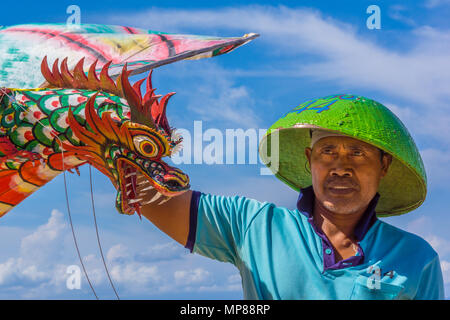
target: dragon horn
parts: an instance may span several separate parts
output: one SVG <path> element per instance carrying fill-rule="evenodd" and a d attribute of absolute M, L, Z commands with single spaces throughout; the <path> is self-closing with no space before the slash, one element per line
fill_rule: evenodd
<path fill-rule="evenodd" d="M 41 63 L 41 72 L 44 77 L 46 81 L 53 84 L 56 83 L 56 80 L 52 72 L 49 68 L 47 60 L 47 56 L 44 56 L 44 57 Z"/>
<path fill-rule="evenodd" d="M 74 86 L 74 78 L 72 74 L 70 72 L 67 63 L 68 58 L 67 57 L 62 61 L 61 66 L 61 71 L 60 73 L 63 80 L 64 84 L 68 83 Z"/>
<path fill-rule="evenodd" d="M 130 110 L 131 116 L 131 121 L 134 122 L 145 125 L 151 128 L 156 128 L 154 121 L 145 113 L 144 107 L 142 104 L 142 100 L 141 96 L 131 85 L 128 79 L 129 73 L 127 69 L 127 64 L 125 64 L 120 75 L 117 80 L 117 86 L 123 94 L 125 98 L 129 103 Z"/>

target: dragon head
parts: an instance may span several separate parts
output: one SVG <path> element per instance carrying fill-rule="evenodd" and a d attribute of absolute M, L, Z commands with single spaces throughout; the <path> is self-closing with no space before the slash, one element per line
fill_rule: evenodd
<path fill-rule="evenodd" d="M 67 59 L 63 60 L 60 71 L 55 61 L 51 72 L 44 58 L 41 68 L 48 85 L 54 87 L 93 90 L 85 104 L 84 117 L 79 113 L 75 114 L 69 107 L 68 122 L 73 133 L 80 141 L 79 145 L 65 143 L 64 148 L 80 159 L 85 160 L 109 177 L 117 190 L 116 207 L 120 213 L 132 214 L 136 211 L 140 215 L 140 207 L 143 203 L 137 191 L 138 184 L 144 184 L 143 191 L 155 188 L 157 193 L 155 198 L 175 196 L 189 190 L 189 177 L 180 170 L 165 163 L 162 159 L 178 151 L 182 139 L 169 125 L 166 116 L 167 101 L 175 93 L 170 93 L 164 96 L 155 95 L 150 72 L 146 84 L 146 94 L 142 96 L 140 88 L 145 79 L 139 80 L 132 86 L 128 79 L 129 74 L 126 64 L 116 82 L 109 77 L 107 72 L 109 63 L 104 66 L 98 77 L 95 71 L 95 61 L 91 66 L 87 75 L 83 72 L 83 59 L 77 64 L 71 73 L 67 66 Z M 102 93 L 107 93 L 120 97 L 123 109 L 129 108 L 129 112 L 124 112 L 120 115 L 113 111 L 115 106 L 104 107 L 105 103 L 112 104 L 112 99 L 106 102 Z"/>

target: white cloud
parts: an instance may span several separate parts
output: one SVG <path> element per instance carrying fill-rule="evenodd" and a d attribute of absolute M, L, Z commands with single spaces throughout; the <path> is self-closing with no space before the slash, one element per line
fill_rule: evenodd
<path fill-rule="evenodd" d="M 4 287 L 26 285 L 24 286 L 38 287 L 47 282 L 53 282 L 56 287 L 61 287 L 63 283 L 60 279 L 54 278 L 55 274 L 53 270 L 56 261 L 60 259 L 63 248 L 64 238 L 67 227 L 63 219 L 63 214 L 56 210 L 53 210 L 47 223 L 38 227 L 34 232 L 22 238 L 20 250 L 18 257 L 12 257 L 0 264 L 0 286 Z"/>
<path fill-rule="evenodd" d="M 143 262 L 149 262 L 162 261 L 173 260 L 182 258 L 188 254 L 186 250 L 176 242 L 167 242 L 169 243 L 156 244 L 146 250 L 142 252 L 137 253 L 134 258 L 136 261 Z"/>
<path fill-rule="evenodd" d="M 210 272 L 201 268 L 197 268 L 193 270 L 178 270 L 174 272 L 174 278 L 176 283 L 180 285 L 184 285 L 203 284 L 210 281 L 211 280 L 211 276 Z"/>
<path fill-rule="evenodd" d="M 131 262 L 127 262 L 126 264 L 120 265 L 115 265 L 110 269 L 110 273 L 114 281 L 130 286 L 147 287 L 149 290 L 149 286 L 153 286 L 159 282 L 163 278 L 157 266 L 153 265 L 145 265 L 137 263 Z"/>
<path fill-rule="evenodd" d="M 113 262 L 122 261 L 130 257 L 130 255 L 128 251 L 128 248 L 122 244 L 119 244 L 112 246 L 108 251 L 106 255 L 108 262 Z"/>
<path fill-rule="evenodd" d="M 241 277 L 239 273 L 236 273 L 226 277 L 226 281 L 223 282 L 219 284 L 217 283 L 213 283 L 207 284 L 203 283 L 199 285 L 196 289 L 196 291 L 201 292 L 234 292 L 232 291 L 242 292 L 242 284 Z M 192 290 L 192 287 L 186 287 L 187 290 Z"/>
<path fill-rule="evenodd" d="M 147 242 L 140 245 L 117 243 L 106 249 L 106 263 L 111 277 L 120 298 L 157 298 L 159 294 L 168 295 L 172 294 L 187 298 L 187 292 L 201 292 L 203 286 L 217 286 L 216 293 L 225 292 L 231 292 L 227 285 L 221 285 L 228 275 L 227 266 L 222 263 L 212 261 L 199 256 L 188 254 L 186 249 L 174 242 L 168 243 L 166 237 L 164 241 L 153 241 L 150 246 Z M 86 280 L 81 265 L 81 290 L 70 290 L 65 286 L 68 278 L 67 268 L 71 265 L 80 265 L 74 254 L 64 254 L 68 251 L 74 253 L 73 243 L 67 225 L 59 211 L 53 210 L 47 222 L 21 237 L 19 250 L 16 255 L 0 261 L 0 298 L 7 299 L 69 299 L 86 298 L 90 299 L 94 297 Z M 91 253 L 82 257 L 88 275 L 93 287 L 100 299 L 115 298 L 102 261 L 100 255 Z M 136 236 L 134 229 L 133 234 L 122 235 L 127 238 Z M 215 268 L 222 271 L 216 274 L 212 272 Z M 77 235 L 85 234 L 78 229 Z M 173 259 L 178 259 L 178 263 L 173 263 Z M 181 264 L 185 269 L 179 271 Z M 208 269 L 203 266 L 206 262 Z M 87 251 L 81 248 L 82 253 Z M 83 246 L 79 240 L 79 245 Z"/>
<path fill-rule="evenodd" d="M 15 272 L 16 260 L 12 258 L 10 258 L 5 262 L 0 264 L 0 285 L 2 285 L 6 283 L 11 280 L 14 276 Z"/>
<path fill-rule="evenodd" d="M 443 71 L 450 69 L 449 50 L 442 50 L 444 41 L 449 37 L 448 31 L 442 32 L 430 27 L 421 28 L 410 34 L 416 40 L 412 49 L 401 53 L 381 46 L 359 35 L 353 26 L 321 15 L 316 11 L 305 9 L 295 9 L 283 7 L 253 6 L 245 6 L 237 8 L 227 8 L 208 10 L 153 9 L 138 13 L 125 15 L 118 13 L 103 18 L 112 23 L 131 24 L 146 28 L 158 29 L 167 31 L 206 30 L 215 30 L 226 29 L 247 32 L 258 32 L 262 36 L 255 41 L 265 42 L 270 54 L 277 55 L 283 54 L 283 60 L 293 56 L 298 67 L 289 68 L 292 73 L 318 80 L 334 80 L 343 87 L 370 88 L 413 101 L 419 101 L 431 109 L 439 108 L 443 101 L 450 99 L 448 88 L 450 84 L 450 73 Z M 323 61 L 306 64 L 298 63 L 297 53 L 314 54 Z M 425 41 L 428 46 L 421 46 Z"/>
<path fill-rule="evenodd" d="M 67 224 L 65 223 L 63 214 L 56 209 L 51 211 L 51 215 L 47 223 L 37 228 L 35 232 L 23 238 L 21 242 L 21 256 L 27 261 L 31 261 L 37 264 L 43 264 L 52 263 L 52 259 L 56 259 L 61 255 L 64 235 L 68 232 Z"/>

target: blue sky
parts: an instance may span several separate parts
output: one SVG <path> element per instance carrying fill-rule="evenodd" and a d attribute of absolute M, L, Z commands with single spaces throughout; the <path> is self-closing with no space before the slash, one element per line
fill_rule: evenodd
<path fill-rule="evenodd" d="M 194 121 L 202 119 L 203 129 L 267 128 L 283 114 L 305 100 L 336 93 L 350 93 L 370 97 L 386 105 L 406 124 L 422 155 L 428 176 L 428 194 L 424 205 L 409 214 L 385 219 L 389 223 L 419 235 L 427 240 L 440 255 L 447 295 L 450 296 L 450 220 L 445 199 L 450 191 L 450 134 L 449 130 L 450 70 L 450 0 L 392 1 L 264 1 L 254 2 L 226 1 L 124 1 L 38 1 L 11 2 L 8 9 L 0 12 L 1 25 L 44 22 L 66 22 L 68 5 L 76 4 L 81 8 L 81 23 L 117 24 L 168 32 L 226 36 L 239 36 L 251 32 L 261 33 L 259 38 L 229 54 L 210 59 L 180 62 L 156 69 L 153 82 L 159 93 L 177 92 L 169 104 L 168 115 L 171 126 L 192 130 Z M 189 253 L 146 220 L 119 215 L 114 208 L 115 189 L 105 177 L 95 171 L 93 175 L 97 218 L 105 256 L 119 294 L 123 299 L 242 299 L 242 291 L 238 271 L 230 264 L 222 263 Z M 85 279 L 79 291 L 66 289 L 66 266 L 79 264 L 71 235 L 65 202 L 63 178 L 62 174 L 0 219 L 0 299 L 94 299 Z M 259 164 L 180 164 L 180 168 L 190 175 L 192 189 L 217 194 L 230 195 L 239 194 L 290 208 L 294 208 L 297 194 L 272 176 L 261 176 Z M 81 252 L 94 287 L 101 299 L 115 299 L 104 271 L 97 245 L 90 201 L 88 167 L 81 167 L 81 176 L 67 174 L 72 216 Z M 381 30 L 369 30 L 366 26 L 366 7 L 375 3 L 381 8 Z"/>

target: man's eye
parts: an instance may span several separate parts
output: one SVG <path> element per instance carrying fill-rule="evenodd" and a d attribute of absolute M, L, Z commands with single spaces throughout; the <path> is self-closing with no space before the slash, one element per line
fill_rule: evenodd
<path fill-rule="evenodd" d="M 361 151 L 355 150 L 354 152 L 353 150 L 353 155 L 358 156 L 364 155 L 363 154 L 363 152 Z"/>

